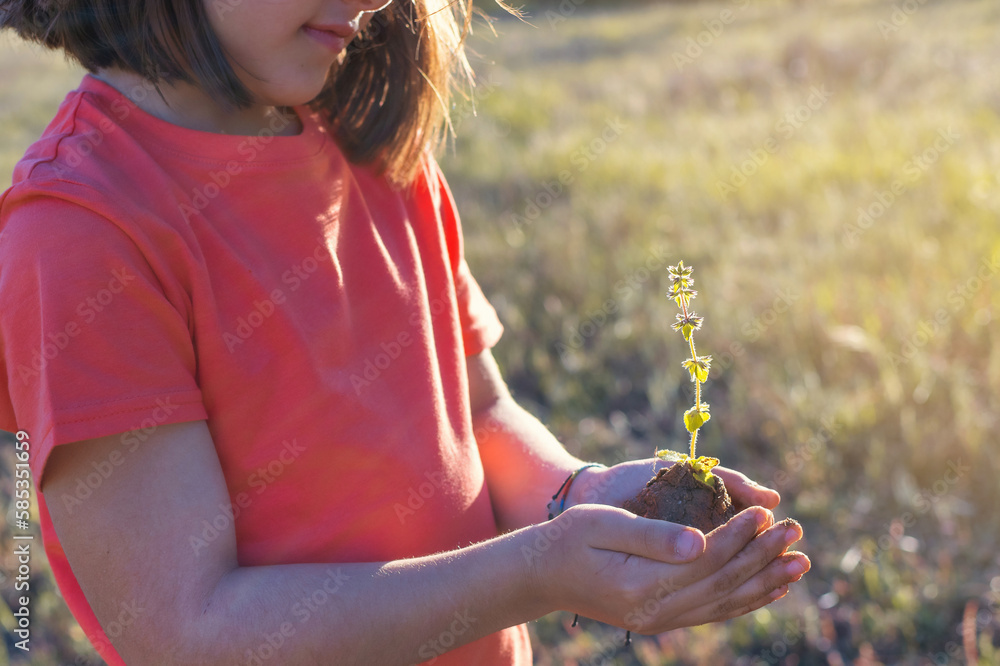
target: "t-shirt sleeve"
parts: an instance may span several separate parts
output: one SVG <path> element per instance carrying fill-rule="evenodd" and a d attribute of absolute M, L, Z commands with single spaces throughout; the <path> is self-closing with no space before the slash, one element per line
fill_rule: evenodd
<path fill-rule="evenodd" d="M 436 189 L 439 197 L 438 208 L 445 234 L 454 278 L 463 343 L 466 356 L 473 356 L 496 345 L 503 333 L 503 327 L 494 308 L 489 302 L 471 272 L 465 259 L 461 225 L 456 204 L 442 172 L 433 157 L 428 160 L 428 180 L 432 189 Z"/>
<path fill-rule="evenodd" d="M 149 262 L 130 237 L 111 221 L 79 204 L 43 195 L 7 201 L 0 215 L 0 429 L 26 431 L 33 442 L 31 464 L 36 481 L 41 482 L 44 465 L 54 445 L 137 430 L 136 436 L 160 425 L 207 418 L 196 378 L 196 358 L 185 304 L 169 301 Z"/>

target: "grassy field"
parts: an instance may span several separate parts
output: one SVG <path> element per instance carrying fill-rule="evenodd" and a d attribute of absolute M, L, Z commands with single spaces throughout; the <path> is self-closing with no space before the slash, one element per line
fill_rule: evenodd
<path fill-rule="evenodd" d="M 669 329 L 676 307 L 665 298 L 666 266 L 682 259 L 696 267 L 699 313 L 706 316 L 698 351 L 716 356 L 706 395 L 715 418 L 702 430 L 699 449 L 783 492 L 781 513 L 801 520 L 814 570 L 785 599 L 740 620 L 636 640 L 632 649 L 621 649 L 624 632 L 585 620 L 575 629 L 568 614 L 554 614 L 531 624 L 538 664 L 870 665 L 1000 664 L 1000 533 L 997 430 L 1000 418 L 1000 92 L 1000 7 L 993 0 L 776 2 L 744 0 L 607 8 L 568 0 L 532 9 L 531 26 L 503 18 L 494 37 L 480 25 L 472 39 L 481 83 L 473 102 L 456 107 L 456 139 L 441 160 L 463 213 L 468 261 L 508 329 L 495 353 L 519 399 L 544 419 L 573 452 L 605 462 L 649 455 L 655 446 L 683 446 L 680 416 L 690 397 L 681 338 Z M 80 75 L 56 58 L 4 41 L 0 47 L 0 183 Z M 83 663 L 91 652 L 52 593 L 44 609 L 46 648 L 32 664 Z M 13 570 L 6 537 L 1 570 Z M 0 585 L 5 600 L 13 596 L 9 579 Z M 0 604 L 0 625 L 12 620 Z"/>

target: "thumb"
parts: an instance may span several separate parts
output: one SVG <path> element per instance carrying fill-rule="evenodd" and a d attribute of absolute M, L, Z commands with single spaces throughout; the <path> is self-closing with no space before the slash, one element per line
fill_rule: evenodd
<path fill-rule="evenodd" d="M 706 546 L 705 534 L 696 529 L 660 520 L 639 517 L 623 509 L 603 506 L 595 518 L 599 524 L 590 541 L 591 547 L 631 554 L 670 564 L 681 564 L 691 561 L 702 554 Z"/>

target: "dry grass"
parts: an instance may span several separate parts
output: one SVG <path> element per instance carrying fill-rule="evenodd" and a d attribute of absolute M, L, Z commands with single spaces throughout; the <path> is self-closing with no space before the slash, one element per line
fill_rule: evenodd
<path fill-rule="evenodd" d="M 1000 413 L 1000 309 L 992 260 L 1000 258 L 1000 94 L 995 84 L 1000 7 L 986 1 L 924 3 L 892 32 L 893 4 L 859 1 L 830 3 L 730 2 L 576 12 L 561 22 L 536 9 L 532 28 L 505 20 L 498 39 L 476 44 L 488 63 L 478 68 L 487 86 L 444 163 L 463 211 L 469 260 L 508 327 L 497 353 L 517 394 L 553 425 L 567 445 L 598 461 L 648 455 L 655 442 L 684 446 L 680 414 L 690 401 L 682 350 L 668 327 L 673 317 L 665 272 L 643 270 L 659 253 L 694 264 L 705 322 L 698 351 L 715 354 L 719 367 L 706 387 L 715 417 L 703 431 L 699 449 L 782 489 L 784 512 L 804 521 L 814 570 L 790 597 L 751 617 L 647 641 L 605 663 L 714 664 L 938 663 L 951 646 L 950 663 L 965 663 L 956 629 L 968 600 L 981 608 L 977 633 L 983 663 L 995 663 L 1000 596 L 996 430 Z M 622 634 L 585 623 L 581 632 L 562 613 L 536 623 L 538 663 L 602 663 Z M 603 148 L 598 137 L 616 117 L 626 128 Z M 564 169 L 574 178 L 555 198 L 549 192 Z M 678 58 L 699 36 L 704 46 L 689 62 Z M 733 19 L 714 37 L 709 30 L 728 8 Z M 602 154 L 581 160 L 589 146 Z M 876 215 L 859 221 L 859 207 Z"/>

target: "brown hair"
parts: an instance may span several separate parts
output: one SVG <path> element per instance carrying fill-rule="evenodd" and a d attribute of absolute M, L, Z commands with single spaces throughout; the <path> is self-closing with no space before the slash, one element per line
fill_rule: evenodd
<path fill-rule="evenodd" d="M 328 116 L 349 159 L 361 163 L 372 163 L 398 186 L 408 184 L 419 169 L 424 152 L 438 147 L 443 139 L 450 96 L 457 83 L 471 83 L 471 71 L 464 53 L 464 39 L 469 27 L 471 0 L 395 0 L 375 16 L 363 32 L 350 44 L 342 65 L 335 65 L 326 87 L 311 105 Z M 155 83 L 180 81 L 197 85 L 220 102 L 236 108 L 252 105 L 253 97 L 236 76 L 209 24 L 203 0 L 0 0 L 0 28 L 13 28 L 22 38 L 64 51 L 91 72 L 110 67 L 132 71 Z M 220 5 L 232 0 L 216 0 Z"/>

